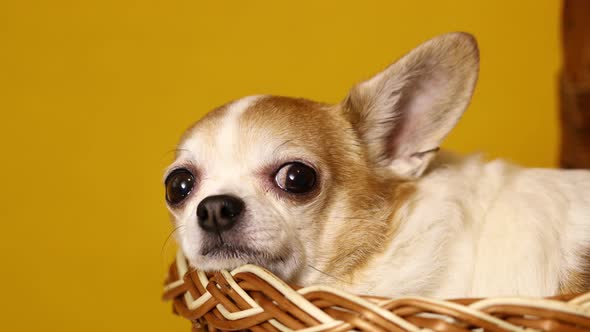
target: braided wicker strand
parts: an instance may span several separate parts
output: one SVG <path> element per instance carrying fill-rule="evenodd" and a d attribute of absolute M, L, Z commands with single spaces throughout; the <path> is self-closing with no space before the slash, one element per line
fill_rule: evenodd
<path fill-rule="evenodd" d="M 179 251 L 176 261 L 171 265 L 164 289 L 163 299 L 172 301 L 175 313 L 191 321 L 194 331 L 249 330 L 256 332 L 302 331 L 307 332 L 318 332 L 323 331 L 336 332 L 352 330 L 381 332 L 390 331 L 430 331 L 453 332 L 470 331 L 482 328 L 486 331 L 529 331 L 533 330 L 573 332 L 590 331 L 590 293 L 563 296 L 544 299 L 511 298 L 468 299 L 444 301 L 420 297 L 407 297 L 392 299 L 369 296 L 357 296 L 328 286 L 314 286 L 303 288 L 291 287 L 265 269 L 252 265 L 245 265 L 230 272 L 224 271 L 209 274 L 196 270 L 189 270 L 186 260 Z"/>

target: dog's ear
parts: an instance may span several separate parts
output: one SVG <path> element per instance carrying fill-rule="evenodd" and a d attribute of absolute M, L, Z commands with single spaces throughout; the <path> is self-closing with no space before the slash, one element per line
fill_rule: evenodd
<path fill-rule="evenodd" d="M 378 167 L 386 167 L 399 176 L 413 178 L 421 176 L 438 149 L 439 145 L 456 124 L 469 103 L 478 76 L 479 62 L 479 54 L 477 44 L 473 36 L 465 33 L 449 33 L 427 41 L 372 78 L 355 86 L 343 103 L 343 107 L 347 113 L 354 127 L 367 146 L 370 156 Z"/>

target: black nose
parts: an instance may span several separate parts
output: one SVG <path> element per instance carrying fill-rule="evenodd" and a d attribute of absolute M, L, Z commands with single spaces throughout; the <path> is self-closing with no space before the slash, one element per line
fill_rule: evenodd
<path fill-rule="evenodd" d="M 214 232 L 222 232 L 228 230 L 233 227 L 244 208 L 244 203 L 241 199 L 227 195 L 208 196 L 200 202 L 197 208 L 197 214 L 199 226 L 205 231 Z"/>

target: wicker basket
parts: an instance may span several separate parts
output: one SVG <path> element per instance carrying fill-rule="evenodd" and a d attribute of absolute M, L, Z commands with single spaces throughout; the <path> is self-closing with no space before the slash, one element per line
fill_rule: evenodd
<path fill-rule="evenodd" d="M 304 331 L 308 332 L 357 330 L 365 331 L 468 331 L 479 329 L 486 331 L 554 331 L 573 332 L 590 331 L 590 293 L 567 295 L 544 299 L 512 298 L 465 299 L 444 301 L 419 297 L 407 297 L 392 299 L 369 296 L 358 296 L 326 286 L 314 286 L 303 288 L 289 286 L 267 270 L 253 265 L 245 265 L 230 272 L 225 271 L 209 274 L 196 270 L 189 270 L 185 259 L 180 252 L 171 266 L 164 291 L 163 299 L 173 301 L 174 312 L 191 321 L 194 331 L 240 330 L 265 331 Z"/>

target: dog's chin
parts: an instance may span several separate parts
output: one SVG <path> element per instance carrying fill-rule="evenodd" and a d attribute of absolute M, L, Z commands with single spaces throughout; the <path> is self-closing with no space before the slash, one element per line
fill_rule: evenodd
<path fill-rule="evenodd" d="M 232 270 L 240 266 L 247 264 L 254 264 L 265 268 L 281 278 L 288 281 L 293 279 L 298 270 L 298 258 L 293 252 L 287 251 L 279 254 L 258 250 L 248 247 L 224 244 L 219 245 L 204 247 L 201 251 L 190 263 L 197 268 L 206 271 Z"/>

